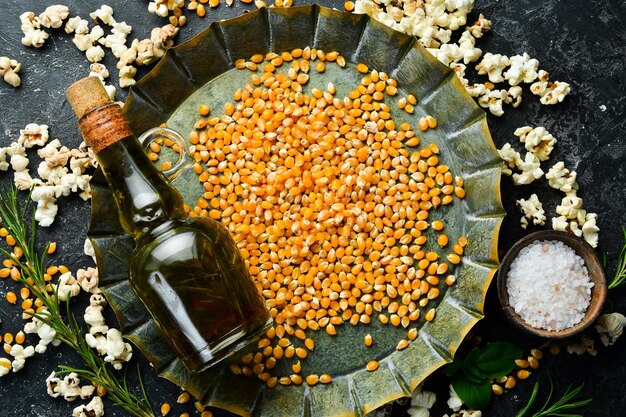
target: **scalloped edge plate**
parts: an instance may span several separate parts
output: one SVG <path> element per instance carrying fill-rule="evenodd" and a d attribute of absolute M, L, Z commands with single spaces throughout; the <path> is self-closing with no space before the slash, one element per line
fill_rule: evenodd
<path fill-rule="evenodd" d="M 418 338 L 403 351 L 394 351 L 380 361 L 380 369 L 372 374 L 362 367 L 350 373 L 336 376 L 330 385 L 278 387 L 269 391 L 261 381 L 232 375 L 224 364 L 199 374 L 188 374 L 162 338 L 141 304 L 130 290 L 127 280 L 127 260 L 135 244 L 122 230 L 117 219 L 117 211 L 111 209 L 112 196 L 102 175 L 95 175 L 92 181 L 93 199 L 89 236 L 94 245 L 103 291 L 115 312 L 126 337 L 139 347 L 161 376 L 188 390 L 205 404 L 225 409 L 242 416 L 353 416 L 361 416 L 392 400 L 409 395 L 429 375 L 441 366 L 449 362 L 466 334 L 483 315 L 483 306 L 487 290 L 498 267 L 497 242 L 500 225 L 504 214 L 500 196 L 500 178 L 502 165 L 490 136 L 485 114 L 474 102 L 451 69 L 440 63 L 413 38 L 395 31 L 367 17 L 313 5 L 286 9 L 263 9 L 229 20 L 214 23 L 194 38 L 170 50 L 154 69 L 133 87 L 125 106 L 125 111 L 135 133 L 139 134 L 164 122 L 195 91 L 221 74 L 233 68 L 235 59 L 269 51 L 281 51 L 307 46 L 337 51 L 351 63 L 362 62 L 397 79 L 402 88 L 421 99 L 416 108 L 437 117 L 451 160 L 449 165 L 464 178 L 467 197 L 460 204 L 465 215 L 462 233 L 470 239 L 463 262 L 456 270 L 457 284 L 446 291 L 436 312 L 441 319 L 422 325 Z"/>

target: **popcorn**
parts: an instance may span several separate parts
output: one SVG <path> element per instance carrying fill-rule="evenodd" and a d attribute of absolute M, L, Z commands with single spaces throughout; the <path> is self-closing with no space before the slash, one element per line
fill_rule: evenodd
<path fill-rule="evenodd" d="M 577 219 L 579 210 L 582 209 L 583 200 L 576 195 L 576 191 L 571 191 L 563 198 L 561 204 L 556 207 L 556 212 L 561 215 L 568 219 Z"/>
<path fill-rule="evenodd" d="M 529 58 L 531 57 L 527 53 L 523 53 L 523 55 L 515 55 L 510 58 L 510 67 L 504 74 L 504 79 L 508 81 L 511 86 L 516 86 L 522 82 L 527 83 L 531 83 L 537 79 L 538 75 L 537 71 L 539 64 L 538 60 Z"/>
<path fill-rule="evenodd" d="M 96 46 L 92 46 L 87 49 L 86 54 L 87 59 L 91 62 L 92 62 L 96 63 L 101 61 L 104 57 L 105 53 L 101 46 L 97 45 Z"/>
<path fill-rule="evenodd" d="M 39 18 L 35 16 L 33 12 L 24 12 L 20 17 L 21 25 L 21 29 L 24 35 L 21 41 L 24 46 L 32 46 L 37 48 L 42 47 L 49 36 L 48 33 L 41 29 L 41 22 Z"/>
<path fill-rule="evenodd" d="M 124 88 L 129 87 L 135 84 L 136 82 L 134 79 L 137 69 L 133 66 L 125 66 L 120 69 L 119 74 L 119 79 L 120 87 Z"/>
<path fill-rule="evenodd" d="M 0 358 L 0 377 L 7 375 L 11 370 L 12 369 L 12 365 L 10 360 L 4 357 Z"/>
<path fill-rule="evenodd" d="M 597 214 L 593 213 L 586 213 L 585 220 L 581 228 L 582 234 L 584 239 L 593 247 L 597 247 L 598 243 L 598 235 L 599 229 L 596 224 L 597 218 Z"/>
<path fill-rule="evenodd" d="M 76 278 L 78 283 L 83 290 L 87 292 L 93 293 L 98 291 L 98 281 L 99 283 L 98 270 L 95 268 L 91 267 L 86 269 L 79 269 L 76 274 Z"/>
<path fill-rule="evenodd" d="M 41 354 L 47 350 L 47 346 L 50 344 L 57 346 L 62 342 L 56 338 L 57 334 L 56 331 L 47 324 L 35 317 L 34 318 L 24 326 L 24 332 L 28 334 L 36 333 L 40 339 L 38 343 L 35 347 L 35 352 Z M 50 314 L 45 310 L 39 314 L 46 315 Z"/>
<path fill-rule="evenodd" d="M 104 405 L 101 398 L 99 396 L 95 396 L 87 405 L 82 405 L 78 407 L 73 410 L 72 417 L 100 417 L 104 416 Z"/>
<path fill-rule="evenodd" d="M 505 68 L 511 64 L 510 59 L 506 56 L 498 54 L 486 53 L 480 63 L 476 65 L 476 69 L 479 75 L 483 75 L 487 74 L 491 82 L 496 83 L 503 82 L 504 80 L 502 73 Z"/>
<path fill-rule="evenodd" d="M 22 347 L 24 346 L 17 344 L 13 344 L 8 352 L 14 358 L 11 364 L 13 372 L 19 372 L 24 367 L 26 359 L 35 355 L 35 351 L 33 346 Z M 7 349 L 6 346 L 11 346 L 5 343 L 5 350 Z"/>
<path fill-rule="evenodd" d="M 480 38 L 487 32 L 491 29 L 491 21 L 485 18 L 481 12 L 477 21 L 471 26 L 466 27 L 466 28 L 474 38 Z"/>
<path fill-rule="evenodd" d="M 97 22 L 99 21 L 105 24 L 112 26 L 116 23 L 113 17 L 113 10 L 110 6 L 106 5 L 102 5 L 100 8 L 90 14 L 90 16 L 93 20 Z"/>
<path fill-rule="evenodd" d="M 458 42 L 460 50 L 463 56 L 463 60 L 466 65 L 470 63 L 478 60 L 482 55 L 482 50 L 478 48 L 475 48 L 475 39 L 470 32 L 471 31 L 465 30 L 462 34 Z"/>
<path fill-rule="evenodd" d="M 513 108 L 517 108 L 521 103 L 522 99 L 522 88 L 518 86 L 511 86 L 507 92 L 507 96 L 504 100 L 505 104 L 510 104 Z"/>
<path fill-rule="evenodd" d="M 528 225 L 528 221 L 532 220 L 534 225 L 545 225 L 546 216 L 541 203 L 538 198 L 536 194 L 532 194 L 528 200 L 521 199 L 516 202 L 517 205 L 520 209 L 523 214 L 521 221 L 521 228 L 526 229 Z"/>
<path fill-rule="evenodd" d="M 132 348 L 129 343 L 124 342 L 120 331 L 116 329 L 109 329 L 105 336 L 101 334 L 96 335 L 88 334 L 85 337 L 87 344 L 91 347 L 97 350 L 100 355 L 104 356 L 104 361 L 112 364 L 115 369 L 122 369 L 122 363 L 130 360 L 132 356 Z"/>
<path fill-rule="evenodd" d="M 460 410 L 464 403 L 463 402 L 455 391 L 452 385 L 450 383 L 449 390 L 449 399 L 447 400 L 447 404 L 449 408 L 456 412 Z"/>
<path fill-rule="evenodd" d="M 560 161 L 555 164 L 546 174 L 550 187 L 557 189 L 565 193 L 568 193 L 579 188 L 576 182 L 576 172 L 570 171 L 565 167 L 564 162 Z"/>
<path fill-rule="evenodd" d="M 525 144 L 526 149 L 536 155 L 540 161 L 545 161 L 549 159 L 549 156 L 553 149 L 556 142 L 556 139 L 543 127 L 539 127 L 533 128 L 528 126 L 524 126 L 515 130 L 514 135 L 519 137 L 521 142 Z"/>
<path fill-rule="evenodd" d="M 15 154 L 11 156 L 10 162 L 13 170 L 18 172 L 26 170 L 29 163 L 29 159 L 21 154 Z"/>
<path fill-rule="evenodd" d="M 623 330 L 626 325 L 626 316 L 616 312 L 615 313 L 603 314 L 597 319 L 595 326 L 596 331 L 599 333 L 602 344 L 606 347 L 613 345 L 622 334 Z"/>
<path fill-rule="evenodd" d="M 71 272 L 66 272 L 59 277 L 57 284 L 52 284 L 54 291 L 58 293 L 58 297 L 60 301 L 67 301 L 69 298 L 77 296 L 80 292 L 80 287 L 78 283 L 72 275 Z"/>
<path fill-rule="evenodd" d="M 5 57 L 0 57 L 0 76 L 3 76 L 4 81 L 14 87 L 18 87 L 21 83 L 21 80 L 18 74 L 21 68 L 21 63 L 13 59 Z"/>
<path fill-rule="evenodd" d="M 33 179 L 27 170 L 22 170 L 24 171 L 19 171 L 14 173 L 14 183 L 17 189 L 24 191 L 29 190 L 33 184 L 36 184 L 36 180 Z"/>
<path fill-rule="evenodd" d="M 408 415 L 414 417 L 430 417 L 430 409 L 434 404 L 436 400 L 436 396 L 434 392 L 426 391 L 422 391 L 422 384 L 420 384 L 415 390 L 412 396 L 411 403 L 411 407 L 407 411 Z"/>
<path fill-rule="evenodd" d="M 566 95 L 568 95 L 570 91 L 570 86 L 568 83 L 555 81 L 555 82 L 548 81 L 549 75 L 546 71 L 540 70 L 538 76 L 539 81 L 532 84 L 530 88 L 532 93 L 535 95 L 540 96 L 540 102 L 545 105 L 552 105 L 563 101 Z"/>
<path fill-rule="evenodd" d="M 47 391 L 50 396 L 54 398 L 61 396 L 68 402 L 75 401 L 77 398 L 86 399 L 92 396 L 95 390 L 94 385 L 86 385 L 80 388 L 80 380 L 79 375 L 73 372 L 64 376 L 63 380 L 56 377 L 56 373 L 53 372 L 47 377 L 46 381 Z"/>
<path fill-rule="evenodd" d="M 70 11 L 68 7 L 63 5 L 52 5 L 45 9 L 46 10 L 39 15 L 39 20 L 42 26 L 48 28 L 59 28 L 62 26 L 63 22 L 68 16 Z"/>
<path fill-rule="evenodd" d="M 505 162 L 506 166 L 503 170 L 503 174 L 509 176 L 513 174 L 512 169 L 521 169 L 523 161 L 520 154 L 512 148 L 510 144 L 506 143 L 498 152 L 501 159 Z"/>
<path fill-rule="evenodd" d="M 88 21 L 80 18 L 81 17 L 77 16 L 69 19 L 66 24 L 64 28 L 65 32 L 69 34 L 75 33 L 80 35 L 84 35 L 89 33 L 88 25 Z"/>
<path fill-rule="evenodd" d="M 567 352 L 570 354 L 574 354 L 581 355 L 585 353 L 589 353 L 592 357 L 597 355 L 597 351 L 595 348 L 595 341 L 587 336 L 583 335 L 579 343 L 572 343 L 567 346 Z"/>
<path fill-rule="evenodd" d="M 478 97 L 478 103 L 482 108 L 488 108 L 490 112 L 496 116 L 500 116 L 504 113 L 502 105 L 507 98 L 508 94 L 506 90 L 494 90 Z"/>
<path fill-rule="evenodd" d="M 24 129 L 20 130 L 20 136 L 18 142 L 22 143 L 25 148 L 31 148 L 34 146 L 44 146 L 48 140 L 49 136 L 48 131 L 48 125 L 39 125 L 35 123 L 29 123 Z"/>
<path fill-rule="evenodd" d="M 532 153 L 528 152 L 525 157 L 520 166 L 521 174 L 514 174 L 512 176 L 514 184 L 519 185 L 523 185 L 532 183 L 533 181 L 542 177 L 544 173 L 540 166 L 540 162 L 538 158 Z"/>
<path fill-rule="evenodd" d="M 41 227 L 47 227 L 51 225 L 58 211 L 58 207 L 56 204 L 56 199 L 59 195 L 56 194 L 56 186 L 45 185 L 34 187 L 31 194 L 31 199 L 37 203 L 37 207 L 35 213 L 35 219 Z"/>

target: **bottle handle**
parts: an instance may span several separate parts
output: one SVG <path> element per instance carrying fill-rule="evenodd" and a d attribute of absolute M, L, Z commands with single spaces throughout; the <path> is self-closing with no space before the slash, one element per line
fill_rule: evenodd
<path fill-rule="evenodd" d="M 163 171 L 163 174 L 172 182 L 186 167 L 190 166 L 193 162 L 187 151 L 187 146 L 184 140 L 180 134 L 172 129 L 161 127 L 156 127 L 145 132 L 138 138 L 145 150 L 148 150 L 152 142 L 159 138 L 166 138 L 172 140 L 178 148 L 178 159 L 170 169 Z"/>

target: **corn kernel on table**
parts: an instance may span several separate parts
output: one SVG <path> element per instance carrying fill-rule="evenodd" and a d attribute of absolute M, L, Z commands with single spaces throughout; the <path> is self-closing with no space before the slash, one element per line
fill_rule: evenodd
<path fill-rule="evenodd" d="M 493 22 L 493 27 L 476 45 L 485 52 L 513 55 L 528 52 L 553 79 L 570 83 L 572 91 L 561 104 L 545 107 L 526 88 L 519 108 L 506 107 L 503 117 L 487 116 L 496 147 L 519 141 L 512 133 L 520 126 L 543 126 L 559 140 L 547 166 L 561 160 L 578 174 L 579 192 L 588 211 L 597 213 L 600 230 L 599 255 L 606 255 L 608 279 L 612 278 L 622 242 L 621 225 L 626 225 L 626 141 L 623 133 L 626 128 L 626 90 L 624 82 L 626 7 L 620 0 L 556 1 L 521 0 L 514 2 L 478 0 L 467 21 L 472 22 L 482 13 Z M 68 85 L 88 74 L 89 62 L 61 29 L 53 30 L 44 47 L 37 49 L 21 45 L 20 14 L 31 10 L 37 14 L 56 1 L 18 2 L 0 0 L 0 36 L 2 43 L 0 55 L 21 61 L 21 86 L 16 89 L 0 81 L 1 148 L 18 139 L 20 130 L 30 123 L 48 124 L 51 138 L 58 138 L 66 147 L 75 148 L 81 142 L 73 114 L 63 95 Z M 564 347 L 559 355 L 544 360 L 540 369 L 505 395 L 494 399 L 482 415 L 500 417 L 513 416 L 527 403 L 535 379 L 541 379 L 540 401 L 546 396 L 548 373 L 555 382 L 556 393 L 561 393 L 571 384 L 585 384 L 582 398 L 593 397 L 593 403 L 582 412 L 587 417 L 621 415 L 626 407 L 623 385 L 626 381 L 625 336 L 613 346 L 605 348 L 597 341 L 598 356 L 566 354 Z M 75 353 L 60 345 L 27 360 L 24 370 L 0 377 L 0 416 L 69 416 L 80 401 L 69 402 L 47 396 L 45 378 L 61 364 L 81 365 Z M 40 241 L 57 241 L 58 249 L 53 260 L 74 270 L 93 265 L 82 253 L 90 215 L 90 205 L 74 195 L 59 199 L 59 211 L 52 227 L 40 229 Z M 500 236 L 500 256 L 527 232 L 540 229 L 531 225 L 526 232 L 520 228 L 520 213 L 515 201 L 537 193 L 544 204 L 549 223 L 561 198 L 561 193 L 548 187 L 546 180 L 515 188 L 508 176 L 502 180 L 503 203 L 508 214 L 502 226 Z M 177 416 L 184 412 L 197 416 L 193 403 L 175 404 L 181 389 L 157 377 L 136 348 L 128 372 L 131 383 L 136 385 L 135 366 L 141 366 L 150 400 L 157 415 L 163 402 L 172 404 L 170 415 Z M 508 324 L 499 309 L 494 282 L 487 296 L 485 319 L 476 326 L 475 333 L 485 340 L 509 340 L 526 350 L 540 345 L 541 341 L 531 340 Z M 149 37 L 151 29 L 166 24 L 166 19 L 147 13 L 148 1 L 113 0 L 108 2 L 117 21 L 125 21 L 134 28 L 129 39 Z M 214 21 L 234 17 L 253 9 L 253 5 L 237 2 L 232 6 L 207 7 L 204 18 L 186 10 L 187 22 L 176 38 L 176 44 L 189 39 Z M 23 326 L 19 306 L 9 305 L 4 296 L 14 282 L 0 279 L 0 334 L 18 332 Z M 438 400 L 430 413 L 435 416 L 451 413 L 445 403 L 449 395 L 446 379 L 435 375 L 427 381 L 426 389 L 435 390 Z M 626 286 L 610 291 L 605 311 L 626 313 Z M 88 17 L 101 3 L 71 0 L 68 4 L 72 16 Z M 111 70 L 111 83 L 118 86 L 117 61 L 108 51 L 103 63 Z M 125 412 L 105 399 L 106 416 L 126 416 Z M 408 405 L 394 404 L 392 416 L 405 416 Z M 6 186 L 12 182 L 12 172 L 0 172 L 0 182 Z M 320 0 L 320 4 L 344 10 L 343 2 Z M 78 316 L 87 304 L 85 298 L 75 304 Z M 124 100 L 129 90 L 118 88 L 118 100 Z M 233 416 L 221 410 L 212 410 L 215 416 Z M 37 172 L 36 158 L 31 158 L 30 170 Z M 296 0 L 294 5 L 310 4 L 308 0 Z M 110 310 L 106 321 L 116 323 Z M 148 71 L 142 66 L 136 79 Z"/>

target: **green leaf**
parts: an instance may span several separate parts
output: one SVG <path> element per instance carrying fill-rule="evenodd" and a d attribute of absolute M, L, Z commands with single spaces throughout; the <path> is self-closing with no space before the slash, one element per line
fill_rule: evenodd
<path fill-rule="evenodd" d="M 474 409 L 483 409 L 488 405 L 491 397 L 491 389 L 490 382 L 487 380 L 481 383 L 475 383 L 468 379 L 464 372 L 458 372 L 452 379 L 452 385 L 455 391 L 467 406 Z"/>
<path fill-rule="evenodd" d="M 522 351 L 516 346 L 510 343 L 501 341 L 491 343 L 482 349 L 478 358 L 472 366 L 476 368 L 474 373 L 489 378 L 498 378 L 508 374 L 515 366 L 515 360 L 522 356 Z"/>
<path fill-rule="evenodd" d="M 440 368 L 440 370 L 443 374 L 447 376 L 451 376 L 457 373 L 461 369 L 463 364 L 463 360 L 458 355 L 454 358 L 453 362 L 447 364 Z"/>

